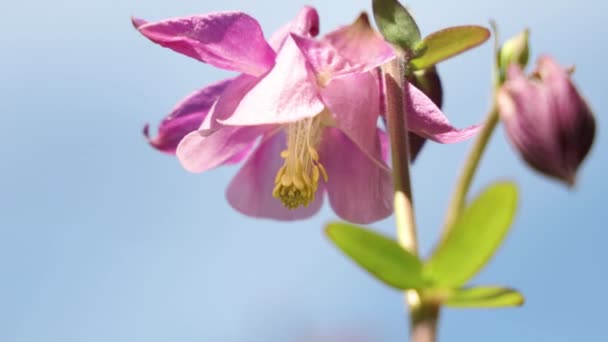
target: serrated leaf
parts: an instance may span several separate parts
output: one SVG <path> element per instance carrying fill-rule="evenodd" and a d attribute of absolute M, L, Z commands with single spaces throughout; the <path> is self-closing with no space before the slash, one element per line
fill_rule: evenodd
<path fill-rule="evenodd" d="M 329 224 L 326 228 L 326 232 L 335 245 L 359 265 L 381 281 L 393 287 L 400 289 L 419 289 L 424 287 L 425 283 L 422 277 L 422 262 L 414 255 L 405 250 L 395 241 L 382 235 L 364 228 L 345 223 L 337 222 Z"/>
<path fill-rule="evenodd" d="M 415 45 L 420 41 L 421 37 L 419 29 L 413 18 L 405 7 L 395 0 L 373 0 L 372 4 L 375 20 L 380 32 L 387 41 L 402 48 L 407 51 L 412 51 Z"/>
<path fill-rule="evenodd" d="M 416 47 L 417 56 L 410 61 L 410 64 L 414 70 L 418 70 L 425 69 L 434 65 L 439 62 L 454 56 L 479 45 L 486 41 L 490 36 L 490 31 L 484 27 L 478 26 L 457 26 L 444 29 L 431 34 L 423 39 Z"/>
<path fill-rule="evenodd" d="M 437 287 L 457 288 L 463 285 L 481 270 L 494 254 L 501 244 L 511 225 L 516 210 L 517 194 L 517 187 L 512 182 L 497 182 L 485 189 L 463 212 L 424 266 L 424 275 L 432 280 Z"/>
<path fill-rule="evenodd" d="M 487 308 L 508 307 L 519 306 L 523 305 L 525 299 L 523 295 L 517 291 L 513 289 L 494 286 L 480 286 L 454 290 L 444 302 L 444 304 L 451 307 L 470 308 Z"/>

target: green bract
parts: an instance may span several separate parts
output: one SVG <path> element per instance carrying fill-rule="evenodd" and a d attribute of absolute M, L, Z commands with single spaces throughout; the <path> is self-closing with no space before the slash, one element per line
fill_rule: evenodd
<path fill-rule="evenodd" d="M 415 48 L 416 52 L 415 58 L 410 61 L 410 64 L 414 70 L 425 69 L 434 65 L 439 62 L 454 56 L 479 45 L 486 41 L 490 35 L 490 31 L 483 27 L 479 26 L 458 26 L 444 29 L 431 34 L 418 43 Z"/>
<path fill-rule="evenodd" d="M 406 51 L 412 51 L 421 38 L 421 34 L 417 25 L 410 13 L 397 0 L 373 0 L 372 4 L 375 20 L 379 30 L 386 40 Z"/>

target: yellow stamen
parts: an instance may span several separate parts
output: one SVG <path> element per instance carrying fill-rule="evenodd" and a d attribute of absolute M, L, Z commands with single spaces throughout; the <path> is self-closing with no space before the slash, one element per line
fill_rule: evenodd
<path fill-rule="evenodd" d="M 316 149 L 320 142 L 322 130 L 321 123 L 321 114 L 313 118 L 305 119 L 289 124 L 287 128 L 287 149 L 281 152 L 280 155 L 285 161 L 284 165 L 278 170 L 275 180 L 275 187 L 273 190 L 273 196 L 281 201 L 286 208 L 294 209 L 300 206 L 308 206 L 314 199 L 315 193 L 318 188 L 318 183 L 321 175 L 326 183 L 328 180 L 327 171 L 319 161 L 319 155 Z"/>

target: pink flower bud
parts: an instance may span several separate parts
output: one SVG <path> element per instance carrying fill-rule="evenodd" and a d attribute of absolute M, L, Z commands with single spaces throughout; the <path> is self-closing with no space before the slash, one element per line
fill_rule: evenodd
<path fill-rule="evenodd" d="M 497 101 L 500 116 L 505 125 L 508 137 L 526 162 L 535 169 L 546 175 L 563 181 L 570 186 L 574 185 L 576 172 L 592 145 L 595 132 L 595 122 L 591 110 L 572 82 L 569 73 L 552 58 L 544 55 L 537 61 L 537 69 L 530 77 L 526 77 L 519 65 L 515 64 L 509 67 L 506 81 L 499 91 Z"/>

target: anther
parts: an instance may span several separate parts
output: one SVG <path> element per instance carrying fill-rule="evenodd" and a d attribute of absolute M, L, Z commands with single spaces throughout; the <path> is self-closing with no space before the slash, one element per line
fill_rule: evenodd
<path fill-rule="evenodd" d="M 272 193 L 274 197 L 279 199 L 286 208 L 293 209 L 297 208 L 300 206 L 307 206 L 314 200 L 321 175 L 326 183 L 328 180 L 327 172 L 319 160 L 320 158 L 316 148 L 320 142 L 321 130 L 319 117 L 314 118 L 306 119 L 290 124 L 287 128 L 287 149 L 280 152 L 280 157 L 285 160 L 284 165 L 279 169 L 275 178 L 275 186 Z"/>

